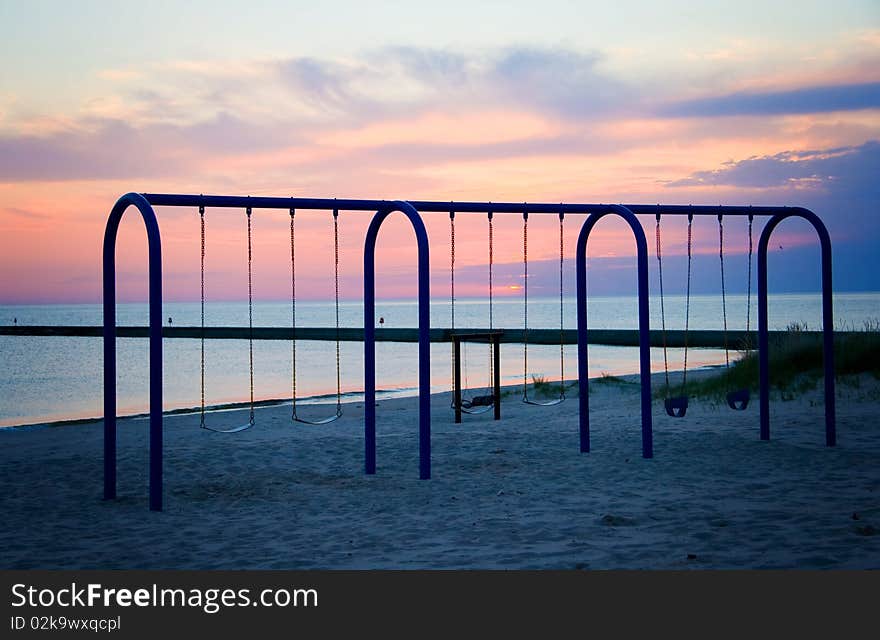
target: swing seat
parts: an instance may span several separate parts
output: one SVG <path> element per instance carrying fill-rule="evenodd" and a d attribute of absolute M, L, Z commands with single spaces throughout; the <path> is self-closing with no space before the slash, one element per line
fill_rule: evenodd
<path fill-rule="evenodd" d="M 688 405 L 688 396 L 678 396 L 674 397 L 666 398 L 664 402 L 666 413 L 671 417 L 680 418 L 685 416 Z"/>
<path fill-rule="evenodd" d="M 734 410 L 740 411 L 744 410 L 748 407 L 750 398 L 750 393 L 748 388 L 738 389 L 727 394 L 727 403 L 730 408 Z"/>
<path fill-rule="evenodd" d="M 211 432 L 227 434 L 238 433 L 249 429 L 253 427 L 255 422 L 251 421 L 243 425 L 238 426 L 225 429 L 215 428 L 202 423 L 201 428 Z"/>
<path fill-rule="evenodd" d="M 524 392 L 522 400 L 525 404 L 536 406 L 541 406 L 545 407 L 554 406 L 560 404 L 565 401 L 566 397 L 563 391 L 559 397 L 546 401 L 540 401 L 534 400 L 528 397 L 527 393 Z"/>
<path fill-rule="evenodd" d="M 341 418 L 343 414 L 341 404 L 338 404 L 335 413 L 327 417 L 313 420 L 300 417 L 294 409 L 292 416 L 292 420 L 300 423 L 317 426 L 329 424 Z"/>
<path fill-rule="evenodd" d="M 462 403 L 463 407 L 467 403 L 469 407 L 473 407 L 490 406 L 494 405 L 494 395 L 482 395 L 480 396 L 476 396 L 470 399 L 470 401 L 464 401 Z"/>
<path fill-rule="evenodd" d="M 462 399 L 459 409 L 464 413 L 471 415 L 478 415 L 491 410 L 494 406 L 494 398 L 490 395 L 488 396 L 480 396 L 470 399 Z M 453 403 L 451 408 L 456 409 L 455 404 Z"/>

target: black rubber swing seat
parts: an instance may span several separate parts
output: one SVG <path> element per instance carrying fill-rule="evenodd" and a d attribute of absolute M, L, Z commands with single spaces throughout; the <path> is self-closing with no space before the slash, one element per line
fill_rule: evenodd
<path fill-rule="evenodd" d="M 474 396 L 473 398 L 468 399 L 463 397 L 460 403 L 459 410 L 470 415 L 478 415 L 491 410 L 494 406 L 494 397 L 491 395 Z M 452 409 L 457 408 L 453 402 Z"/>
<path fill-rule="evenodd" d="M 685 416 L 688 406 L 688 396 L 678 396 L 676 397 L 670 397 L 665 399 L 664 404 L 666 412 L 670 417 L 680 418 Z"/>
<path fill-rule="evenodd" d="M 748 388 L 738 389 L 727 394 L 727 403 L 730 408 L 734 410 L 740 411 L 744 410 L 748 407 L 750 398 L 750 393 Z"/>
<path fill-rule="evenodd" d="M 462 408 L 483 407 L 494 406 L 494 395 L 482 395 L 480 396 L 476 396 L 468 400 L 462 400 Z"/>

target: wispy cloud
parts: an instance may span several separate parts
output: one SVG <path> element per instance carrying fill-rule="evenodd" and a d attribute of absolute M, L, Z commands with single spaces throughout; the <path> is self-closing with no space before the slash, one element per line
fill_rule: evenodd
<path fill-rule="evenodd" d="M 669 187 L 716 186 L 730 186 L 750 188 L 791 187 L 808 187 L 824 188 L 845 182 L 851 187 L 873 188 L 875 195 L 880 191 L 876 178 L 880 173 L 880 142 L 873 140 L 857 146 L 807 151 L 787 151 L 769 156 L 753 157 L 738 161 L 729 162 L 719 169 L 696 172 L 685 178 L 667 183 Z"/>
<path fill-rule="evenodd" d="M 330 112 L 328 115 L 335 116 L 360 112 L 368 106 L 372 108 L 375 101 L 363 92 L 357 90 L 356 84 L 359 79 L 363 80 L 366 75 L 370 75 L 370 69 L 361 65 L 348 65 L 332 61 L 313 58 L 296 58 L 283 61 L 278 64 L 278 72 L 282 83 L 290 89 L 302 103 Z"/>
<path fill-rule="evenodd" d="M 230 114 L 223 113 L 212 119 L 189 125 L 153 124 L 139 127 L 117 119 L 90 119 L 80 122 L 77 127 L 41 135 L 31 134 L 21 135 L 7 134 L 0 137 L 0 181 L 24 181 L 93 180 L 174 175 L 187 169 L 187 165 L 201 154 L 208 155 L 264 150 L 292 144 L 296 139 L 291 133 L 245 122 Z"/>
<path fill-rule="evenodd" d="M 568 49 L 551 49 L 513 48 L 504 52 L 492 65 L 485 78 L 493 89 L 500 92 L 505 99 L 521 105 L 547 111 L 556 115 L 576 119 L 625 107 L 635 95 L 635 90 L 599 71 L 598 65 L 602 58 L 597 52 L 585 53 Z"/>
<path fill-rule="evenodd" d="M 50 217 L 47 213 L 30 210 L 17 207 L 4 207 L 4 212 L 13 217 L 29 220 L 44 220 Z"/>
<path fill-rule="evenodd" d="M 741 92 L 678 102 L 661 108 L 658 114 L 671 117 L 707 117 L 753 115 L 757 116 L 812 113 L 872 109 L 880 109 L 880 82 L 808 87 L 785 91 L 769 92 Z"/>
<path fill-rule="evenodd" d="M 625 84 L 598 69 L 603 57 L 597 52 L 585 52 L 563 48 L 510 47 L 487 52 L 467 54 L 441 49 L 394 46 L 373 50 L 354 60 L 332 61 L 309 58 L 295 58 L 278 63 L 279 74 L 283 82 L 306 102 L 323 105 L 339 115 L 360 116 L 365 114 L 387 115 L 413 109 L 438 108 L 471 108 L 502 103 L 512 108 L 533 110 L 559 117 L 578 119 L 624 106 L 635 93 Z"/>

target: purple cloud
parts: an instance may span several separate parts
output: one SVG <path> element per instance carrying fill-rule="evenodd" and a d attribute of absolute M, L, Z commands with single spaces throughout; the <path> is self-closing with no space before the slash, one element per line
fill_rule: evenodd
<path fill-rule="evenodd" d="M 808 87 L 786 91 L 757 93 L 741 92 L 732 94 L 678 102 L 660 109 L 659 115 L 673 117 L 717 117 L 721 116 L 798 114 L 869 109 L 880 109 L 880 82 L 837 85 Z"/>
<path fill-rule="evenodd" d="M 508 101 L 574 119 L 625 107 L 634 98 L 634 92 L 624 84 L 603 74 L 596 68 L 602 57 L 596 52 L 584 53 L 568 49 L 513 48 L 508 50 L 496 60 L 486 75 L 486 79 L 492 88 L 502 93 Z"/>
<path fill-rule="evenodd" d="M 380 67 L 389 64 L 397 66 L 403 70 L 405 74 L 428 85 L 448 87 L 461 87 L 469 82 L 469 59 L 464 55 L 441 49 L 431 49 L 406 46 L 391 46 L 384 48 L 371 57 L 372 62 Z"/>
<path fill-rule="evenodd" d="M 117 119 L 85 120 L 80 129 L 57 132 L 45 136 L 31 135 L 0 135 L 0 181 L 107 179 L 168 176 L 190 170 L 192 154 L 211 154 L 260 150 L 283 147 L 295 141 L 295 135 L 287 131 L 280 132 L 267 125 L 253 125 L 229 114 L 222 113 L 212 119 L 189 125 L 158 124 L 136 127 Z"/>
<path fill-rule="evenodd" d="M 716 186 L 729 186 L 751 188 L 762 188 L 813 185 L 817 187 L 844 187 L 877 195 L 879 189 L 876 175 L 880 175 L 880 141 L 872 140 L 858 146 L 796 152 L 788 151 L 769 156 L 752 157 L 744 160 L 727 162 L 721 169 L 696 172 L 685 178 L 668 183 L 668 187 Z"/>
<path fill-rule="evenodd" d="M 575 119 L 627 106 L 635 93 L 623 83 L 601 73 L 597 68 L 602 59 L 599 53 L 560 48 L 547 49 L 524 47 L 513 47 L 481 55 L 467 55 L 441 49 L 396 46 L 382 48 L 366 54 L 356 62 L 345 64 L 308 58 L 294 58 L 279 64 L 281 80 L 308 103 L 318 103 L 350 116 L 385 115 L 437 106 L 503 104 L 550 113 L 555 116 Z M 401 101 L 400 96 L 383 94 L 390 89 L 385 81 L 390 80 L 420 89 L 417 94 Z M 365 77 L 375 79 L 375 83 L 364 82 Z"/>

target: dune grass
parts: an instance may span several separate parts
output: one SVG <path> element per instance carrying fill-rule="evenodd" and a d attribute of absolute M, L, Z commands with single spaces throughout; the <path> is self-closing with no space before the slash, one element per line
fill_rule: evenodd
<path fill-rule="evenodd" d="M 815 388 L 823 373 L 823 352 L 821 339 L 808 335 L 806 325 L 795 323 L 788 326 L 784 335 L 770 342 L 769 363 L 771 388 L 781 393 L 784 400 Z M 880 321 L 865 322 L 862 331 L 834 337 L 835 373 L 838 383 L 859 385 L 859 374 L 869 374 L 880 380 Z M 731 390 L 746 388 L 757 391 L 759 375 L 758 354 L 756 350 L 746 348 L 741 351 L 742 357 L 731 363 L 730 369 L 723 369 L 717 374 L 688 382 L 685 395 L 722 398 Z M 666 390 L 660 389 L 656 395 L 662 396 Z M 673 385 L 672 392 L 678 394 L 678 389 Z"/>
<path fill-rule="evenodd" d="M 594 384 L 609 385 L 638 385 L 638 383 L 613 375 L 607 372 L 602 372 L 599 377 L 592 381 Z"/>
<path fill-rule="evenodd" d="M 531 376 L 533 390 L 536 395 L 547 397 L 554 396 L 558 396 L 567 388 L 564 383 L 556 382 L 554 383 L 547 380 L 545 376 L 533 374 Z"/>

